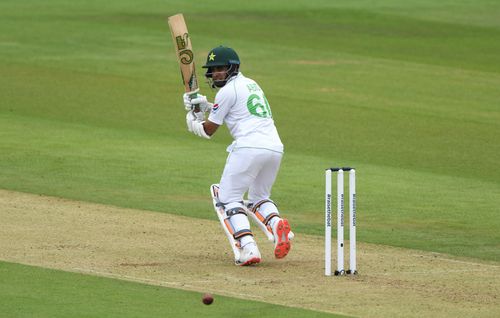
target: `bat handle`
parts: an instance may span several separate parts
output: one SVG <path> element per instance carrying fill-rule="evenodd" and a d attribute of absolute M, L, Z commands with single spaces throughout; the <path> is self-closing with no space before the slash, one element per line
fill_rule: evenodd
<path fill-rule="evenodd" d="M 198 90 L 195 91 L 191 94 L 188 96 L 192 99 L 197 97 L 197 94 Z M 195 104 L 197 105 L 194 105 L 194 110 L 195 112 L 199 112 L 200 110 L 199 104 Z"/>

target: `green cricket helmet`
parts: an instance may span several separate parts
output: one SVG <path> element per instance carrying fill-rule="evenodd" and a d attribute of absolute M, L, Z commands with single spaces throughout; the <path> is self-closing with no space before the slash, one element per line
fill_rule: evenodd
<path fill-rule="evenodd" d="M 207 57 L 207 60 L 203 68 L 208 68 L 204 76 L 208 79 L 209 85 L 213 88 L 217 87 L 219 88 L 224 86 L 230 78 L 238 74 L 240 64 L 240 60 L 237 54 L 234 49 L 228 47 L 222 46 L 218 46 L 210 51 Z M 217 66 L 227 66 L 226 76 L 224 80 L 219 80 L 215 81 L 212 79 L 213 67 Z"/>

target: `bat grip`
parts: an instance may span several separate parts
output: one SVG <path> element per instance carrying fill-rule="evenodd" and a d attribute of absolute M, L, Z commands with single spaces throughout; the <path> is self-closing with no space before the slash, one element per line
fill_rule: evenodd
<path fill-rule="evenodd" d="M 199 90 L 196 90 L 196 91 L 189 95 L 190 99 L 193 99 L 197 97 L 197 91 Z M 199 112 L 200 110 L 199 104 L 195 104 L 197 105 L 194 105 L 194 110 L 195 112 Z"/>

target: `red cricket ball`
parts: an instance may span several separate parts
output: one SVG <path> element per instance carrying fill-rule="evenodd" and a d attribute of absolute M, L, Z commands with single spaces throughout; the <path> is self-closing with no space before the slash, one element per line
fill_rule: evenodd
<path fill-rule="evenodd" d="M 210 294 L 205 294 L 202 299 L 202 300 L 205 305 L 209 305 L 213 303 L 214 299 L 212 295 Z"/>

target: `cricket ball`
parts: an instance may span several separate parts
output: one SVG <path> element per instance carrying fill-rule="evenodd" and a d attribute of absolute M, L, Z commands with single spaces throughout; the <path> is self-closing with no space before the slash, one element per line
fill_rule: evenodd
<path fill-rule="evenodd" d="M 212 295 L 210 294 L 204 294 L 203 298 L 202 299 L 202 300 L 205 305 L 209 305 L 213 303 L 214 299 Z"/>

